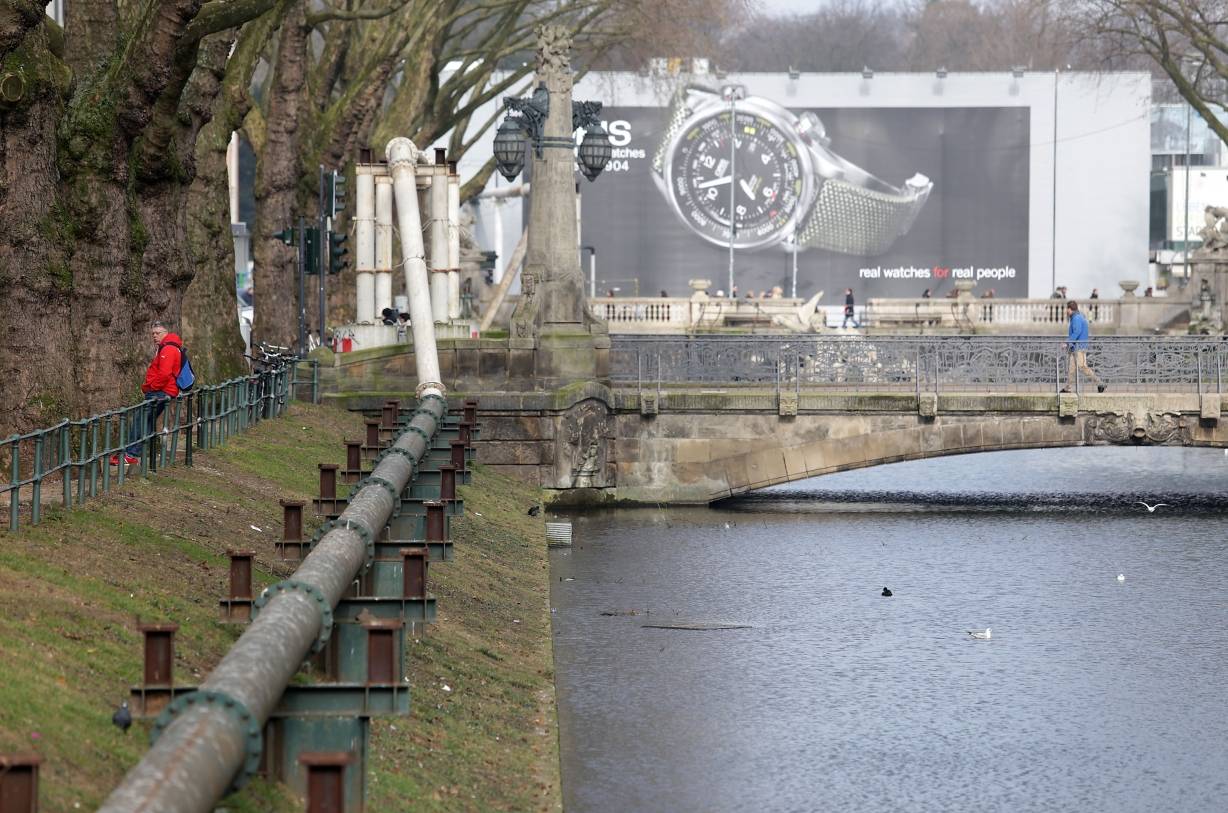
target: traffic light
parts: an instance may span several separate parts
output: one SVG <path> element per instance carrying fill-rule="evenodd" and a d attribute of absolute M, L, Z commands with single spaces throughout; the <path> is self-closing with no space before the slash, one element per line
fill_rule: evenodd
<path fill-rule="evenodd" d="M 309 275 L 319 274 L 320 266 L 320 253 L 321 249 L 320 236 L 320 230 L 315 227 L 305 227 L 304 232 L 304 252 L 303 265 L 305 273 Z"/>
<path fill-rule="evenodd" d="M 272 236 L 287 245 L 293 245 L 296 236 L 295 231 L 293 228 L 288 228 L 280 232 L 274 233 Z"/>
<path fill-rule="evenodd" d="M 344 210 L 346 202 L 346 179 L 345 175 L 333 170 L 330 177 L 331 179 L 329 186 L 330 197 L 329 208 L 331 217 L 337 217 L 338 213 Z"/>
<path fill-rule="evenodd" d="M 329 274 L 340 274 L 346 268 L 348 249 L 345 244 L 349 241 L 346 233 L 330 232 L 328 236 L 329 244 Z"/>

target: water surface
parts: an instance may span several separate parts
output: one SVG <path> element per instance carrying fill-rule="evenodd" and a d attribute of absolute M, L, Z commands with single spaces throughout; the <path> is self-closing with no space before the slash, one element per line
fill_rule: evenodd
<path fill-rule="evenodd" d="M 565 808 L 570 813 L 633 811 L 1001 810 L 1222 810 L 1228 795 L 1228 720 L 1224 671 L 1228 658 L 1228 541 L 1228 459 L 1219 450 L 1095 448 L 994 453 L 899 464 L 818 478 L 703 509 L 625 511 L 576 516 L 575 546 L 552 552 L 555 641 Z M 644 624 L 680 621 L 748 623 L 752 629 L 701 631 L 644 628 Z M 990 641 L 970 640 L 966 629 L 993 628 Z M 1134 499 L 1172 503 L 1149 515 Z"/>

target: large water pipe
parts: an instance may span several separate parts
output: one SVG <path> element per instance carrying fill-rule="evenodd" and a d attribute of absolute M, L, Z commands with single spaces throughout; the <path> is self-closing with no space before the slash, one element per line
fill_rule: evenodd
<path fill-rule="evenodd" d="M 408 138 L 398 137 L 389 142 L 386 152 L 393 183 L 406 286 L 408 297 L 419 385 L 417 391 L 420 398 L 425 394 L 445 395 L 439 368 L 431 306 L 430 289 L 425 261 L 415 176 L 415 168 L 421 153 Z"/>
<path fill-rule="evenodd" d="M 373 472 L 370 483 L 357 491 L 338 520 L 339 526 L 325 534 L 290 578 L 266 590 L 254 620 L 200 687 L 174 716 L 164 713 L 158 724 L 165 724 L 155 743 L 99 808 L 99 813 L 210 813 L 231 787 L 253 775 L 259 767 L 262 729 L 290 681 L 314 647 L 318 647 L 331 629 L 331 612 L 367 563 L 367 540 L 376 538 L 386 525 L 419 460 L 423 458 L 447 408 L 437 387 L 420 398 L 420 408 L 394 445 L 406 454 L 387 454 Z M 417 347 L 420 371 L 425 348 Z"/>
<path fill-rule="evenodd" d="M 430 244 L 429 265 L 429 283 L 433 318 L 435 322 L 446 322 L 449 317 L 448 296 L 448 187 L 447 168 L 443 149 L 436 149 L 436 160 L 430 176 L 429 199 Z"/>
<path fill-rule="evenodd" d="M 385 175 L 381 175 L 376 178 L 375 193 L 376 224 L 375 257 L 375 313 L 379 315 L 392 306 L 393 228 L 393 200 L 392 179 Z"/>
<path fill-rule="evenodd" d="M 366 167 L 359 167 L 356 176 L 355 247 L 356 289 L 356 321 L 360 324 L 374 324 L 376 311 L 375 305 L 375 177 Z"/>
<path fill-rule="evenodd" d="M 448 318 L 452 321 L 458 320 L 461 314 L 460 297 L 460 277 L 459 273 L 460 235 L 459 211 L 460 205 L 460 179 L 455 162 L 449 162 L 447 178 L 447 243 L 448 259 L 447 263 L 448 295 Z"/>

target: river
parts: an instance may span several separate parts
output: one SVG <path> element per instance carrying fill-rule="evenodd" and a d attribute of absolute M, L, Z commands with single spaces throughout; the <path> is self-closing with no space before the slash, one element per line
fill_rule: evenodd
<path fill-rule="evenodd" d="M 564 802 L 567 813 L 898 810 L 919 811 L 1223 810 L 1228 803 L 1228 533 L 1228 456 L 1218 450 L 1107 447 L 993 453 L 904 463 L 811 479 L 709 507 L 616 511 L 574 515 L 574 545 L 550 552 Z M 747 624 L 741 629 L 656 629 L 645 624 Z M 1150 515 L 1136 500 L 1170 503 Z M 966 632 L 992 628 L 990 640 L 973 640 Z"/>

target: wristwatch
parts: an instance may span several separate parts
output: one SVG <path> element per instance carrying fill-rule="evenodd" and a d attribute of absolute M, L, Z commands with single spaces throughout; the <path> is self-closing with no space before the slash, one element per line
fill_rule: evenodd
<path fill-rule="evenodd" d="M 679 218 L 695 233 L 716 245 L 729 246 L 731 221 L 735 248 L 753 248 L 782 244 L 787 248 L 819 248 L 852 255 L 872 256 L 884 253 L 910 229 L 934 186 L 930 179 L 918 172 L 897 188 L 832 152 L 822 121 L 812 112 L 797 114 L 764 97 L 725 98 L 715 89 L 689 84 L 674 96 L 666 126 L 652 158 L 653 178 Z"/>

